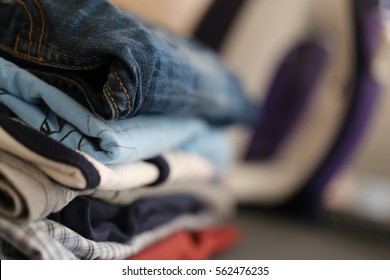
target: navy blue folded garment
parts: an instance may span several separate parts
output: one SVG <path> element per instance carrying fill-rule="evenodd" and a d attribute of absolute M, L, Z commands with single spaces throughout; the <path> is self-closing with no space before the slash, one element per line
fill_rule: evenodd
<path fill-rule="evenodd" d="M 159 176 L 156 180 L 156 181 L 148 185 L 148 186 L 153 187 L 158 186 L 165 182 L 168 178 L 170 174 L 170 167 L 167 161 L 162 156 L 158 156 L 147 160 L 144 161 L 146 162 L 154 164 L 158 169 L 159 171 Z"/>
<path fill-rule="evenodd" d="M 49 215 L 48 218 L 62 224 L 78 233 L 82 236 L 91 240 L 98 241 L 105 241 L 126 242 L 136 235 L 145 231 L 151 230 L 170 221 L 183 214 L 194 214 L 198 213 L 204 208 L 204 204 L 198 199 L 190 195 L 172 195 L 167 196 L 143 199 L 137 201 L 127 206 L 117 206 L 88 197 L 78 197 L 71 202 L 60 211 Z"/>

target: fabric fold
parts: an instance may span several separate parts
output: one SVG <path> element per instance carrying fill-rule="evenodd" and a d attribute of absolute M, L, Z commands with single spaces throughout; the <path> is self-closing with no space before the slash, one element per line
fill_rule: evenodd
<path fill-rule="evenodd" d="M 219 227 L 212 227 L 196 231 L 182 231 L 175 233 L 151 246 L 146 248 L 141 252 L 132 257 L 128 258 L 130 260 L 204 260 L 223 252 L 236 244 L 240 238 L 241 233 L 237 227 L 230 225 L 223 225 Z"/>
<path fill-rule="evenodd" d="M 232 198 L 227 191 L 216 185 L 209 185 L 209 177 L 202 177 L 200 173 L 198 177 L 189 176 L 188 180 L 183 177 L 174 183 L 170 180 L 157 186 L 150 187 L 144 186 L 140 186 L 137 188 L 128 188 L 116 190 L 107 190 L 103 188 L 84 190 L 76 190 L 59 184 L 51 180 L 35 165 L 0 149 L 0 216 L 22 223 L 26 223 L 47 217 L 51 213 L 59 211 L 75 198 L 79 196 L 91 196 L 111 204 L 118 205 L 128 205 L 140 199 L 164 196 L 184 194 L 193 196 L 203 201 L 208 208 L 221 214 L 228 215 L 233 207 L 233 202 Z M 129 181 L 126 185 L 132 185 L 134 182 Z M 128 174 L 128 180 L 131 180 L 132 175 Z M 184 155 L 180 153 L 179 156 L 182 160 Z M 136 176 L 140 176 L 140 174 L 135 171 Z"/>
<path fill-rule="evenodd" d="M 68 228 L 56 222 L 46 219 L 25 225 L 19 225 L 11 222 L 0 217 L 0 246 L 0 255 L 3 255 L 5 259 L 23 259 L 62 260 L 81 259 L 92 260 L 99 259 L 103 260 L 124 259 L 137 254 L 145 248 L 167 237 L 176 232 L 183 230 L 196 230 L 218 226 L 221 222 L 220 218 L 208 212 L 195 215 L 183 215 L 162 226 L 150 231 L 145 232 L 124 243 L 110 242 L 96 242 L 85 238 Z"/>
<path fill-rule="evenodd" d="M 13 220 L 24 223 L 43 218 L 52 213 L 60 210 L 78 195 L 82 193 L 54 184 L 47 176 L 34 166 L 1 150 L 0 152 L 0 216 Z M 91 193 L 91 191 L 84 191 L 83 194 Z"/>
<path fill-rule="evenodd" d="M 172 195 L 157 197 L 140 199 L 129 205 L 121 206 L 109 204 L 98 200 L 87 197 L 78 197 L 73 200 L 66 206 L 58 212 L 50 214 L 48 218 L 64 225 L 75 231 L 84 237 L 96 241 L 107 241 L 124 242 L 145 231 L 150 230 L 170 221 L 183 214 L 196 214 L 201 212 L 205 205 L 198 198 L 188 195 Z"/>
<path fill-rule="evenodd" d="M 45 135 L 34 130 L 16 119 L 0 114 L 0 148 L 20 158 L 33 163 L 39 169 L 52 179 L 57 182 L 68 187 L 81 190 L 86 189 L 98 188 L 104 190 L 118 190 L 151 185 L 158 185 L 167 182 L 189 181 L 193 180 L 208 181 L 216 178 L 218 173 L 212 163 L 200 155 L 191 152 L 179 151 L 166 152 L 160 157 L 138 162 L 106 165 L 96 160 L 90 156 L 82 152 L 68 148 Z"/>
<path fill-rule="evenodd" d="M 32 128 L 44 134 L 71 149 L 81 151 L 104 164 L 118 164 L 135 162 L 152 158 L 164 152 L 183 147 L 185 151 L 197 153 L 205 157 L 216 166 L 218 170 L 224 170 L 230 162 L 230 142 L 224 128 L 210 126 L 203 120 L 193 117 L 176 117 L 170 114 L 164 115 L 144 115 L 117 121 L 106 121 L 92 114 L 84 107 L 55 87 L 51 86 L 25 70 L 10 62 L 0 57 L 0 103 L 5 106 L 24 122 Z M 4 128 L 10 120 L 6 118 Z"/>

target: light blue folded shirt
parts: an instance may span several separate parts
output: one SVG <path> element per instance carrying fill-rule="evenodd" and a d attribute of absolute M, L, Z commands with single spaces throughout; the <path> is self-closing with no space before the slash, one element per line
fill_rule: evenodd
<path fill-rule="evenodd" d="M 224 129 L 212 127 L 202 120 L 197 118 L 162 115 L 142 115 L 128 119 L 112 121 L 103 120 L 92 113 L 63 92 L 41 80 L 27 71 L 0 57 L 0 102 L 14 112 L 16 116 L 29 125 L 70 148 L 80 150 L 90 155 L 105 164 L 115 164 L 138 161 L 156 156 L 167 150 L 179 149 L 197 153 L 204 156 L 214 163 L 218 170 L 222 171 L 226 169 L 231 159 L 231 148 L 229 137 Z"/>

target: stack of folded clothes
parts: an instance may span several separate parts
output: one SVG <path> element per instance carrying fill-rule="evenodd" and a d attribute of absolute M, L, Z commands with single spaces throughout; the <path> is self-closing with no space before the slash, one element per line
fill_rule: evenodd
<path fill-rule="evenodd" d="M 257 107 L 246 95 L 240 83 L 215 55 L 196 42 L 176 36 L 142 22 L 137 18 L 122 12 L 104 0 L 2 0 L 0 6 L 0 253 L 5 259 L 89 259 L 206 258 L 229 247 L 238 239 L 239 231 L 225 222 L 234 209 L 234 200 L 218 182 L 223 178 L 232 158 L 230 144 L 226 128 L 232 124 L 248 125 L 256 119 Z"/>

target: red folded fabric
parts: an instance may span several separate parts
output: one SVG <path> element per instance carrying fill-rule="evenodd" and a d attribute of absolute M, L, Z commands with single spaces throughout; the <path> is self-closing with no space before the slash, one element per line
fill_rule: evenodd
<path fill-rule="evenodd" d="M 127 259 L 130 260 L 200 260 L 209 259 L 210 257 L 223 252 L 237 243 L 241 236 L 241 232 L 237 227 L 230 225 L 220 227 L 202 230 L 197 232 L 183 231 L 178 232 L 135 255 Z"/>

